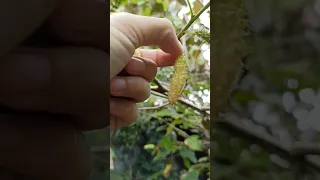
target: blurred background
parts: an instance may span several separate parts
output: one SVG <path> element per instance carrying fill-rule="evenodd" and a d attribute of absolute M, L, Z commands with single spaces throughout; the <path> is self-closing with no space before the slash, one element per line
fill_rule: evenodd
<path fill-rule="evenodd" d="M 320 179 L 320 132 L 320 93 L 319 89 L 320 73 L 319 69 L 320 61 L 319 57 L 320 49 L 320 0 L 314 0 L 224 0 L 214 0 L 211 5 L 212 33 L 211 39 L 212 57 L 212 92 L 211 111 L 215 116 L 211 134 L 211 147 L 212 151 L 211 160 L 211 179 L 220 180 L 243 180 L 247 179 L 274 180 L 311 180 Z"/>

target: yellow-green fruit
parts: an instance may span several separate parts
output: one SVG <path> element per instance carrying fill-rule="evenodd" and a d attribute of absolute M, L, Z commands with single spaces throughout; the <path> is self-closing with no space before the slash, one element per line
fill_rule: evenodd
<path fill-rule="evenodd" d="M 179 98 L 180 97 L 186 83 L 187 77 L 187 65 L 185 57 L 182 55 L 178 57 L 174 65 L 174 72 L 171 79 L 170 83 L 170 87 L 168 95 L 168 100 L 171 105 L 176 103 L 176 102 Z"/>

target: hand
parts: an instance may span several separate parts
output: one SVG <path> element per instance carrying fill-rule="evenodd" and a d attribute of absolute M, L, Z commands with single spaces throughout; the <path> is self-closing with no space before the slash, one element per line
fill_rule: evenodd
<path fill-rule="evenodd" d="M 129 125 L 135 121 L 138 116 L 138 110 L 135 103 L 145 101 L 150 95 L 150 87 L 149 82 L 153 81 L 155 77 L 157 70 L 157 64 L 153 61 L 148 59 L 140 58 L 132 58 L 129 62 L 125 68 L 126 72 L 132 76 L 116 76 L 111 82 L 110 91 L 110 95 L 114 97 L 110 99 L 110 129 L 112 130 L 123 127 Z"/>
<path fill-rule="evenodd" d="M 182 47 L 176 36 L 174 28 L 171 22 L 166 19 L 140 16 L 126 13 L 118 13 L 111 15 L 111 24 L 110 40 L 111 44 L 110 49 L 110 78 L 112 81 L 111 87 L 116 87 L 116 82 L 119 86 L 121 81 L 125 81 L 127 89 L 121 91 L 116 89 L 111 90 L 111 96 L 121 96 L 133 99 L 136 101 L 120 98 L 111 98 L 110 105 L 110 120 L 111 130 L 125 126 L 130 124 L 136 120 L 138 115 L 138 111 L 135 102 L 141 102 L 148 98 L 150 94 L 150 87 L 148 82 L 152 81 L 156 74 L 156 67 L 171 66 L 177 57 L 182 54 Z M 150 45 L 160 46 L 158 47 L 162 50 L 140 50 L 140 56 L 143 58 L 150 59 L 150 61 L 140 62 L 140 65 L 132 59 L 135 49 L 141 46 L 148 46 Z M 137 77 L 116 77 L 123 69 L 127 70 L 129 74 L 140 76 L 145 78 L 145 79 Z"/>
<path fill-rule="evenodd" d="M 113 79 L 117 74 L 121 72 L 128 63 L 134 53 L 135 49 L 141 46 L 151 46 L 149 45 L 159 46 L 160 50 L 141 50 L 140 53 L 142 57 L 150 59 L 156 62 L 159 67 L 172 65 L 177 57 L 182 54 L 183 50 L 181 45 L 177 38 L 174 28 L 172 24 L 169 20 L 160 18 L 149 17 L 141 16 L 125 13 L 116 13 L 111 15 L 110 21 L 110 44 L 111 42 L 110 51 L 110 79 Z"/>

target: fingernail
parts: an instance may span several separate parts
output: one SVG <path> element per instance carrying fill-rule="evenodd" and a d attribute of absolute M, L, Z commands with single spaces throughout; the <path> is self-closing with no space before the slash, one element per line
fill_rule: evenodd
<path fill-rule="evenodd" d="M 111 92 L 118 92 L 124 90 L 126 86 L 126 81 L 120 78 L 116 78 L 112 81 L 111 86 Z"/>
<path fill-rule="evenodd" d="M 126 68 L 130 70 L 131 71 L 138 72 L 138 73 L 142 72 L 146 70 L 146 66 L 144 62 L 140 59 L 146 59 L 144 58 L 139 59 L 134 57 L 133 56 L 132 61 L 130 61 Z"/>

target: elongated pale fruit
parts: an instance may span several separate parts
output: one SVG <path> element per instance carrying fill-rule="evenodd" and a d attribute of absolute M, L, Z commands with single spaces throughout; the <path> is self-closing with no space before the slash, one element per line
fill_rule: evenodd
<path fill-rule="evenodd" d="M 186 83 L 187 77 L 188 79 L 187 72 L 187 65 L 185 57 L 182 55 L 180 55 L 175 62 L 174 67 L 174 72 L 171 78 L 170 82 L 170 86 L 168 94 L 168 101 L 171 105 L 175 104 L 181 95 Z M 141 56 L 139 48 L 135 50 L 134 55 L 135 56 Z"/>
<path fill-rule="evenodd" d="M 180 56 L 179 56 L 174 65 L 174 72 L 171 79 L 170 83 L 170 87 L 168 95 L 168 100 L 171 105 L 176 103 L 176 102 L 179 98 L 180 97 L 186 83 L 187 77 L 187 65 L 185 57 L 182 55 Z"/>
<path fill-rule="evenodd" d="M 141 57 L 139 56 L 141 56 L 139 47 L 138 49 L 135 50 L 134 55 L 135 56 Z"/>

